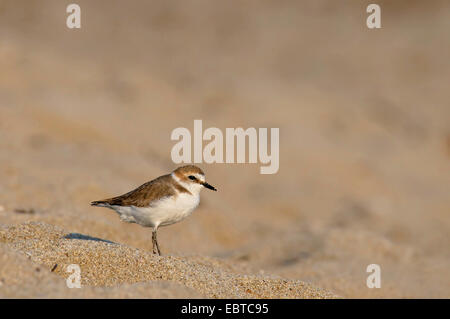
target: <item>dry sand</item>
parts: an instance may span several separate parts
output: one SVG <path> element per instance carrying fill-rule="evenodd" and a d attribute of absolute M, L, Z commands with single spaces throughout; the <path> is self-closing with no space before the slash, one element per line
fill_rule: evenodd
<path fill-rule="evenodd" d="M 50 225 L 32 222 L 16 226 L 12 226 L 0 232 L 0 239 L 2 254 L 2 265 L 0 275 L 1 284 L 6 288 L 0 290 L 0 297 L 66 297 L 70 296 L 95 297 L 122 297 L 193 298 L 197 297 L 222 298 L 331 298 L 335 295 L 300 281 L 288 280 L 266 276 L 246 275 L 238 273 L 230 267 L 222 264 L 217 260 L 205 257 L 160 257 L 149 252 L 79 234 L 71 234 Z M 82 287 L 80 292 L 68 292 L 75 289 L 64 288 L 63 281 L 56 278 L 52 273 L 68 279 L 72 272 L 68 266 L 72 264 L 80 265 L 81 273 L 81 285 L 89 287 L 86 290 Z M 113 289 L 93 289 L 94 286 L 113 287 Z"/>
<path fill-rule="evenodd" d="M 122 1 L 76 1 L 82 8 L 82 30 L 68 30 L 65 26 L 65 3 L 57 0 L 23 1 L 0 1 L 0 184 L 1 264 L 1 297 L 37 297 L 106 296 L 156 297 L 270 296 L 309 297 L 337 295 L 344 297 L 403 297 L 450 298 L 450 82 L 450 4 L 448 0 L 378 1 L 382 8 L 382 30 L 368 30 L 365 26 L 367 1 L 166 1 L 131 1 L 125 8 Z M 204 127 L 280 127 L 280 171 L 274 175 L 259 175 L 259 164 L 200 164 L 217 193 L 204 191 L 198 211 L 181 223 L 159 230 L 158 237 L 166 257 L 151 256 L 151 230 L 121 222 L 112 211 L 88 206 L 91 201 L 123 193 L 176 167 L 170 159 L 172 129 L 179 127 L 193 128 L 193 119 L 202 119 Z M 84 289 L 66 289 L 64 265 L 77 261 L 82 265 Z M 366 266 L 375 263 L 382 267 L 382 288 L 368 290 Z M 82 234 L 84 239 L 63 239 L 66 234 Z"/>

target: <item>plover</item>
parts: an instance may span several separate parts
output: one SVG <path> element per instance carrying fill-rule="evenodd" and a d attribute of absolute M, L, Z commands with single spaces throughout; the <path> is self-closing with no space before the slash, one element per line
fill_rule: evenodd
<path fill-rule="evenodd" d="M 167 226 L 178 222 L 189 216 L 199 204 L 200 200 L 200 191 L 204 187 L 217 192 L 216 188 L 206 182 L 204 173 L 199 167 L 192 165 L 187 165 L 176 169 L 170 174 L 164 175 L 144 184 L 133 190 L 123 195 L 103 200 L 91 202 L 91 206 L 105 207 L 109 208 L 118 213 L 122 221 L 132 223 L 136 223 L 145 227 L 149 227 L 153 228 L 152 234 L 153 252 L 155 254 L 161 255 L 160 249 L 157 239 L 157 229 L 161 226 Z"/>

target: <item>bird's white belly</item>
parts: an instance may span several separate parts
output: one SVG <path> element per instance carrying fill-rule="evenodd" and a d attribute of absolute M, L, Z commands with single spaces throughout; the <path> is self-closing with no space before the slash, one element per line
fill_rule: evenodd
<path fill-rule="evenodd" d="M 189 216 L 198 205 L 200 200 L 199 194 L 196 196 L 182 193 L 177 195 L 176 197 L 172 197 L 166 198 L 154 203 L 150 207 L 122 206 L 115 206 L 111 207 L 119 214 L 122 221 L 139 224 L 143 226 L 150 227 L 166 226 L 180 221 Z"/>

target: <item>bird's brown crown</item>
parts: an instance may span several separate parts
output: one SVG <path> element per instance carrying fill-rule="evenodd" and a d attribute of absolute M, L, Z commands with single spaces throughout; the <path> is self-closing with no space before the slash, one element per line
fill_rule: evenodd
<path fill-rule="evenodd" d="M 180 167 L 179 167 L 173 171 L 175 175 L 180 176 L 186 176 L 190 174 L 199 174 L 204 175 L 204 172 L 198 167 L 194 165 L 188 165 Z"/>

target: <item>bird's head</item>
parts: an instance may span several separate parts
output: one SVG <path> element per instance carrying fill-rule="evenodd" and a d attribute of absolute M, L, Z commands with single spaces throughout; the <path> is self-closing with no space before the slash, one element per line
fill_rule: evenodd
<path fill-rule="evenodd" d="M 206 182 L 204 172 L 198 167 L 194 165 L 186 165 L 188 166 L 183 166 L 176 169 L 172 172 L 172 176 L 173 176 L 184 186 L 190 191 L 195 193 L 199 193 L 202 188 L 206 188 L 217 192 L 217 189 L 211 185 Z"/>

